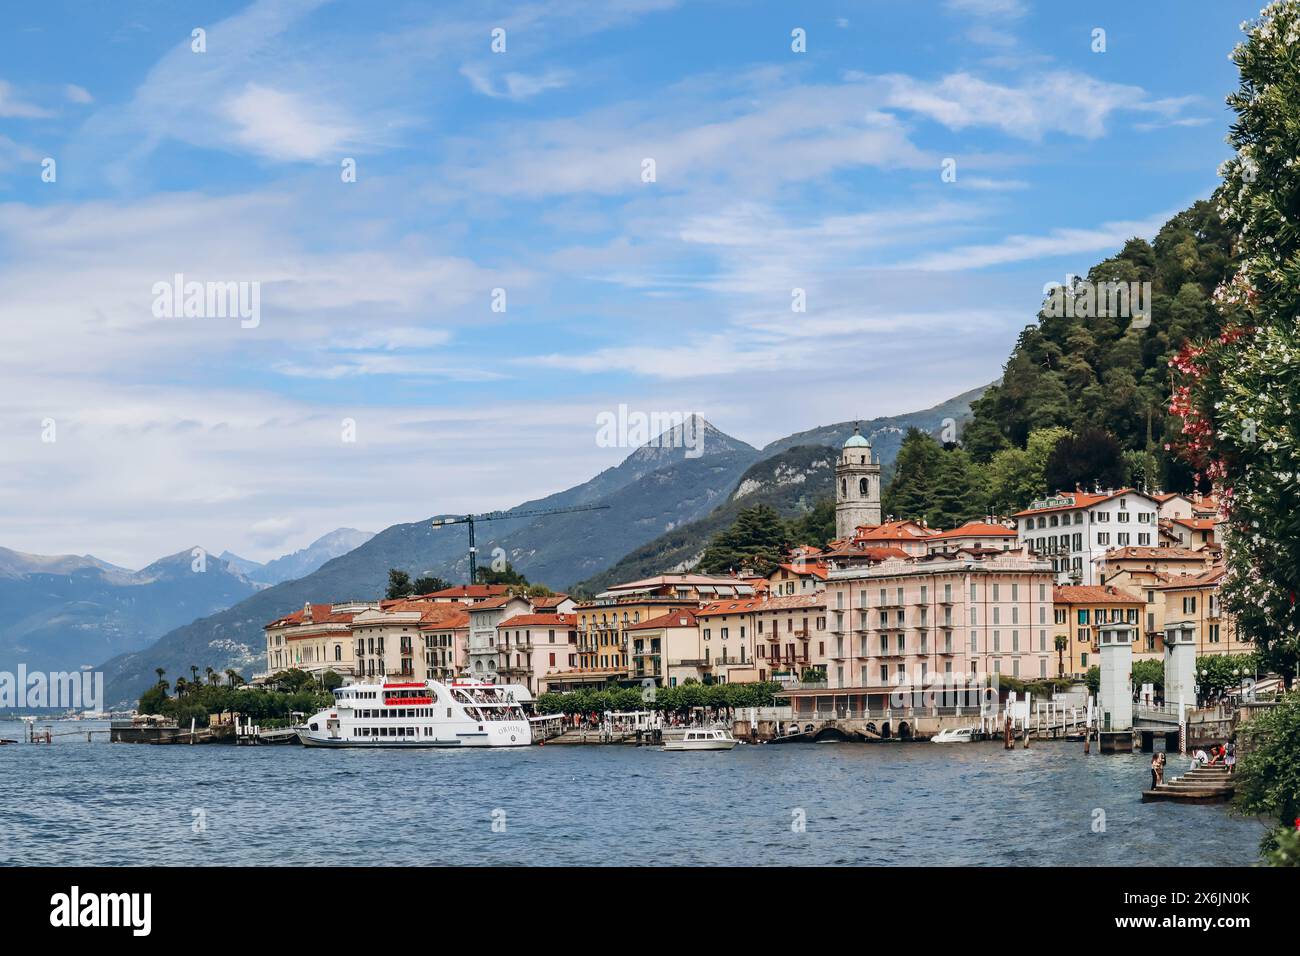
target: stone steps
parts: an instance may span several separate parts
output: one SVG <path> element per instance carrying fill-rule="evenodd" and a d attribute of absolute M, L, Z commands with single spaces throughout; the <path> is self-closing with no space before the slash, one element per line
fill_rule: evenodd
<path fill-rule="evenodd" d="M 1236 790 L 1233 781 L 1226 767 L 1218 766 L 1192 767 L 1183 775 L 1165 781 L 1152 790 L 1143 791 L 1143 802 L 1162 801 L 1176 801 L 1198 803 L 1223 802 L 1231 798 Z"/>

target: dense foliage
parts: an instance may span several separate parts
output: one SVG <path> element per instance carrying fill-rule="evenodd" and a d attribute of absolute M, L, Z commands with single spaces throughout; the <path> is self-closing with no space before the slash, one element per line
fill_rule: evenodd
<path fill-rule="evenodd" d="M 986 515 L 988 491 L 984 470 L 974 464 L 965 450 L 952 445 L 942 446 L 929 434 L 917 428 L 910 428 L 905 435 L 896 458 L 894 476 L 882 495 L 882 514 L 894 518 L 924 522 L 934 527 L 951 527 Z"/>
<path fill-rule="evenodd" d="M 1300 861 L 1296 835 L 1288 832 L 1300 817 L 1300 694 L 1291 693 L 1276 706 L 1264 710 L 1239 726 L 1238 733 L 1242 755 L 1236 770 L 1235 805 L 1242 813 L 1264 815 L 1277 821 L 1282 829 L 1265 841 L 1266 859 L 1276 865 L 1297 865 Z"/>
<path fill-rule="evenodd" d="M 341 676 L 329 671 L 318 682 L 310 675 L 298 669 L 283 671 L 269 677 L 266 687 L 247 687 L 234 671 L 226 671 L 227 683 L 221 683 L 217 674 L 209 668 L 207 682 L 177 678 L 174 697 L 168 694 L 169 685 L 159 670 L 159 680 L 141 696 L 137 710 L 143 714 L 155 714 L 175 719 L 183 727 L 193 719 L 198 726 L 207 726 L 211 717 L 220 714 L 237 714 L 263 726 L 292 723 L 292 713 L 314 714 L 333 702 L 331 691 L 342 683 Z"/>
<path fill-rule="evenodd" d="M 715 535 L 710 541 L 696 569 L 705 573 L 723 573 L 745 569 L 764 575 L 769 574 L 785 557 L 793 543 L 790 527 L 775 509 L 768 505 L 760 504 L 741 511 L 732 525 Z"/>
<path fill-rule="evenodd" d="M 688 682 L 683 685 L 650 689 L 612 687 L 599 690 L 581 690 L 564 693 L 550 692 L 538 696 L 536 708 L 539 713 L 552 714 L 558 713 L 584 715 L 609 711 L 629 711 L 654 709 L 669 713 L 685 712 L 696 706 L 718 710 L 731 708 L 771 706 L 775 701 L 774 695 L 781 685 L 771 682 L 740 684 L 703 684 Z"/>
<path fill-rule="evenodd" d="M 1266 7 L 1232 55 L 1240 74 L 1240 87 L 1227 101 L 1237 115 L 1228 138 L 1237 155 L 1223 165 L 1224 182 L 1217 193 L 1218 211 L 1235 236 L 1236 272 L 1222 282 L 1215 296 L 1222 323 L 1205 329 L 1170 362 L 1177 374 L 1170 409 L 1183 420 L 1178 447 L 1189 463 L 1220 487 L 1228 526 L 1224 545 L 1229 558 L 1223 589 L 1225 608 L 1235 614 L 1238 628 L 1261 649 L 1269 666 L 1289 676 L 1295 675 L 1300 629 L 1300 453 L 1296 445 L 1300 396 L 1300 172 L 1300 73 L 1295 56 L 1300 33 L 1300 0 L 1282 0 Z"/>
<path fill-rule="evenodd" d="M 1220 322 L 1211 297 L 1229 269 L 1230 235 L 1211 202 L 1200 202 L 1166 222 L 1152 243 L 1131 238 L 1118 254 L 1091 267 L 1084 282 L 1073 284 L 1067 292 L 1071 308 L 1048 308 L 1058 297 L 1049 296 L 1036 324 L 1023 329 L 1000 381 L 972 405 L 973 418 L 962 434 L 963 445 L 976 462 L 990 462 L 998 451 L 1010 447 L 1024 448 L 1032 431 L 1059 426 L 1082 437 L 1091 428 L 1111 433 L 1123 451 L 1152 457 L 1150 483 L 1171 490 L 1190 490 L 1191 472 L 1164 445 L 1179 428 L 1168 412 L 1168 362 L 1187 341 L 1218 333 Z M 1149 325 L 1126 315 L 1096 315 L 1105 309 L 1081 306 L 1107 282 L 1151 282 Z M 1103 479 L 1099 476 L 1074 474 L 1083 483 Z M 1127 478 L 1131 481 L 1134 464 L 1129 465 Z"/>

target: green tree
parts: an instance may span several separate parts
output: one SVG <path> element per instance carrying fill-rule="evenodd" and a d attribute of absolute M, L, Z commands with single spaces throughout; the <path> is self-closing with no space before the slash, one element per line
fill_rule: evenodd
<path fill-rule="evenodd" d="M 440 577 L 425 575 L 417 578 L 412 585 L 412 593 L 419 595 L 431 594 L 435 592 L 444 590 L 451 586 L 449 583 Z"/>
<path fill-rule="evenodd" d="M 811 510 L 792 519 L 789 523 L 789 538 L 795 545 L 807 545 L 823 548 L 835 537 L 835 503 L 833 499 L 827 498 L 818 501 Z"/>
<path fill-rule="evenodd" d="M 1254 655 L 1227 656 L 1223 655 L 1204 655 L 1198 657 L 1196 661 L 1197 683 L 1203 696 L 1212 696 L 1220 694 L 1226 690 L 1240 687 L 1244 677 L 1253 677 L 1256 671 L 1257 663 Z"/>
<path fill-rule="evenodd" d="M 1276 706 L 1258 713 L 1237 728 L 1242 754 L 1235 772 L 1235 808 L 1244 814 L 1269 816 L 1281 825 L 1265 841 L 1266 860 L 1275 865 L 1296 865 L 1300 860 L 1293 821 L 1300 819 L 1300 694 L 1290 693 Z"/>
<path fill-rule="evenodd" d="M 1144 659 L 1133 662 L 1131 671 L 1133 686 L 1136 692 L 1145 684 L 1149 683 L 1155 688 L 1163 690 L 1164 684 L 1164 664 L 1162 660 Z"/>
<path fill-rule="evenodd" d="M 917 521 L 925 520 L 933 501 L 938 482 L 942 448 L 933 437 L 918 428 L 912 427 L 905 434 L 895 460 L 894 476 L 883 492 L 882 505 L 884 512 L 896 518 Z"/>
<path fill-rule="evenodd" d="M 701 571 L 708 573 L 724 573 L 745 567 L 761 574 L 770 573 L 785 557 L 791 545 L 788 529 L 777 511 L 769 505 L 757 505 L 741 510 L 731 526 L 715 535 L 708 544 L 698 566 Z"/>
<path fill-rule="evenodd" d="M 412 584 L 408 573 L 398 569 L 388 569 L 388 582 L 385 597 L 390 600 L 408 597 L 414 593 Z"/>
<path fill-rule="evenodd" d="M 478 582 L 482 584 L 516 586 L 525 588 L 530 586 L 527 578 L 519 572 L 507 561 L 502 569 L 498 570 L 492 567 L 478 567 Z"/>
<path fill-rule="evenodd" d="M 1224 220 L 1235 236 L 1235 271 L 1214 294 L 1223 327 L 1201 335 L 1173 359 L 1176 373 L 1172 410 L 1183 419 L 1179 450 L 1198 474 L 1221 488 L 1226 521 L 1224 543 L 1228 569 L 1222 586 L 1225 609 L 1234 613 L 1240 634 L 1256 643 L 1269 667 L 1293 678 L 1300 653 L 1300 519 L 1300 446 L 1295 408 L 1300 407 L 1300 235 L 1295 214 L 1300 194 L 1300 70 L 1296 70 L 1294 38 L 1300 27 L 1300 0 L 1277 0 L 1246 26 L 1247 38 L 1233 52 L 1241 87 L 1227 99 L 1236 116 L 1228 140 L 1237 154 L 1223 165 L 1224 181 L 1216 196 Z"/>
<path fill-rule="evenodd" d="M 161 681 L 145 691 L 140 698 L 137 709 L 142 714 L 159 714 L 163 712 L 163 707 L 169 699 Z"/>
<path fill-rule="evenodd" d="M 1029 434 L 1025 448 L 1011 447 L 995 454 L 988 468 L 990 510 L 997 514 L 1010 514 L 1027 507 L 1035 500 L 1057 490 L 1048 488 L 1046 474 L 1047 463 L 1057 443 L 1069 434 L 1066 428 L 1052 427 L 1034 431 Z"/>
<path fill-rule="evenodd" d="M 1054 447 L 1045 466 L 1045 484 L 1048 489 L 1067 491 L 1077 488 L 1089 488 L 1095 484 L 1105 488 L 1123 487 L 1127 472 L 1122 448 L 1116 438 L 1106 430 L 1090 426 L 1085 426 L 1059 440 Z"/>

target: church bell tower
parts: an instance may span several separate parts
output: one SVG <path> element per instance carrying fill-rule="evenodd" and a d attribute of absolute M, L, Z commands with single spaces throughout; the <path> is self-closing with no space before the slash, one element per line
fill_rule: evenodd
<path fill-rule="evenodd" d="M 863 525 L 879 525 L 881 521 L 880 490 L 880 465 L 875 459 L 869 441 L 861 435 L 859 428 L 855 426 L 853 435 L 844 443 L 835 471 L 836 483 L 836 537 L 842 539 L 852 537 L 856 528 Z"/>

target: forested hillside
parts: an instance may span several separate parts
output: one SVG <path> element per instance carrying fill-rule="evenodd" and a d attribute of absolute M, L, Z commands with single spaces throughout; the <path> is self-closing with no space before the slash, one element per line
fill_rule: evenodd
<path fill-rule="evenodd" d="M 1231 237 L 1211 201 L 1201 201 L 1167 221 L 1151 244 L 1140 238 L 1130 239 L 1118 254 L 1091 267 L 1085 278 L 1094 286 L 1113 281 L 1151 283 L 1150 322 L 1146 327 L 1126 316 L 1095 315 L 1082 286 L 1071 295 L 1073 308 L 1040 311 L 1037 323 L 1024 329 L 1004 369 L 1002 380 L 972 404 L 973 419 L 962 435 L 962 444 L 975 462 L 989 462 L 998 450 L 1011 446 L 1024 448 L 1032 431 L 1057 426 L 1076 432 L 1089 427 L 1112 433 L 1134 468 L 1140 455 L 1150 454 L 1155 464 L 1149 477 L 1149 484 L 1177 491 L 1190 488 L 1191 471 L 1165 446 L 1182 426 L 1169 415 L 1170 360 L 1189 339 L 1202 340 L 1218 333 L 1221 320 L 1212 303 L 1214 288 L 1231 272 Z"/>

